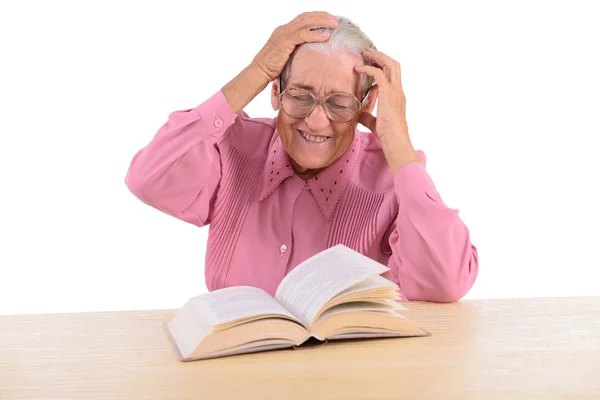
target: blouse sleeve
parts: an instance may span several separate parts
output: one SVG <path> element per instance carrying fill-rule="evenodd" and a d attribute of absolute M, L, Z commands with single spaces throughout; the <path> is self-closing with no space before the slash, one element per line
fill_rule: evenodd
<path fill-rule="evenodd" d="M 424 163 L 410 163 L 401 168 L 394 176 L 394 186 L 399 205 L 397 215 L 386 240 L 392 253 L 388 264 L 392 277 L 396 277 L 402 293 L 409 300 L 440 302 L 454 302 L 460 300 L 470 289 L 474 283 L 478 272 L 478 255 L 476 247 L 471 243 L 469 230 L 460 218 L 457 210 L 449 208 L 444 204 L 425 168 L 425 155 L 419 152 Z"/>
<path fill-rule="evenodd" d="M 223 93 L 219 91 L 203 103 L 194 108 L 172 112 L 165 124 L 161 126 L 151 141 L 134 155 L 126 174 L 125 183 L 129 190 L 141 201 L 174 217 L 198 226 L 203 226 L 210 223 L 213 199 L 221 178 L 221 163 L 219 151 L 219 145 L 229 133 L 238 114 L 233 113 Z"/>

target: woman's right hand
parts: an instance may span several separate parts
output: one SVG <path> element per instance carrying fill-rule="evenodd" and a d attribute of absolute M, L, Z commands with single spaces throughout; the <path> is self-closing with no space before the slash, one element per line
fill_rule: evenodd
<path fill-rule="evenodd" d="M 275 29 L 268 41 L 248 66 L 222 88 L 223 93 L 230 106 L 232 112 L 239 113 L 260 93 L 264 90 L 266 86 L 280 75 L 290 56 L 298 45 L 308 42 L 325 42 L 329 37 L 329 32 L 314 31 L 311 29 L 325 28 L 332 29 L 336 27 L 338 22 L 336 17 L 326 12 L 308 12 L 299 15 L 290 22 Z"/>
<path fill-rule="evenodd" d="M 266 79 L 270 82 L 274 80 L 279 76 L 293 51 L 299 45 L 308 42 L 325 42 L 329 37 L 329 32 L 325 31 L 313 31 L 313 29 L 323 28 L 332 29 L 336 27 L 338 23 L 338 18 L 326 12 L 307 12 L 299 15 L 287 24 L 279 26 L 274 30 L 266 44 L 255 57 L 251 63 L 255 65 L 265 74 Z"/>

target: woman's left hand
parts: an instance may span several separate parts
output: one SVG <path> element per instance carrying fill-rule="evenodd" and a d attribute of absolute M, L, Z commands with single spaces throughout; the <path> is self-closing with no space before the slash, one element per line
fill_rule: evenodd
<path fill-rule="evenodd" d="M 378 108 L 376 117 L 366 111 L 362 112 L 358 122 L 371 130 L 380 141 L 389 164 L 394 172 L 407 163 L 421 160 L 410 142 L 406 118 L 406 99 L 402 88 L 400 64 L 382 52 L 372 49 L 363 52 L 363 58 L 374 66 L 366 65 L 354 66 L 357 73 L 370 75 L 374 78 L 377 88 Z"/>

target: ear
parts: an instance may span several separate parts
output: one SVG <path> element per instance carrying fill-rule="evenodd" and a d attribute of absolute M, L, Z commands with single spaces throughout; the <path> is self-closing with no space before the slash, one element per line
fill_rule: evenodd
<path fill-rule="evenodd" d="M 279 79 L 275 79 L 272 84 L 271 95 L 271 102 L 272 106 L 275 111 L 279 109 Z"/>
<path fill-rule="evenodd" d="M 375 107 L 377 101 L 378 95 L 378 88 L 377 84 L 376 84 L 372 86 L 370 90 L 366 101 L 363 110 L 369 113 L 372 113 Z"/>

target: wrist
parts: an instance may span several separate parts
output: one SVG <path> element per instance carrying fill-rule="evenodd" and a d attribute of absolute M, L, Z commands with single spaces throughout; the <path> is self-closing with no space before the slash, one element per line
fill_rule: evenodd
<path fill-rule="evenodd" d="M 245 69 L 251 74 L 252 74 L 254 79 L 258 81 L 263 82 L 265 86 L 272 82 L 273 80 L 261 65 L 253 60 Z"/>
<path fill-rule="evenodd" d="M 237 114 L 241 112 L 256 96 L 264 90 L 269 83 L 268 79 L 260 68 L 251 63 L 232 80 L 222 87 L 222 91 L 229 104 L 232 111 Z"/>
<path fill-rule="evenodd" d="M 413 162 L 422 162 L 421 158 L 414 148 L 410 140 L 407 135 L 400 135 L 392 137 L 384 137 L 381 141 L 383 151 L 393 175 L 406 165 Z"/>

